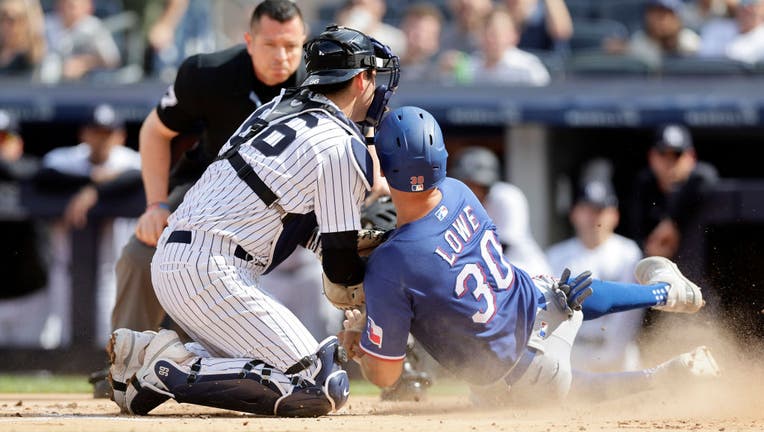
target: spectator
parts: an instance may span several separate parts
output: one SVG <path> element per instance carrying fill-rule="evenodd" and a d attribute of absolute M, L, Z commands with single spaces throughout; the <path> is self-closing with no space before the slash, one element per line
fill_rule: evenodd
<path fill-rule="evenodd" d="M 24 154 L 24 144 L 17 121 L 11 112 L 0 108 L 0 237 L 2 241 L 0 248 L 0 274 L 4 280 L 0 291 L 0 346 L 15 346 L 40 347 L 44 346 L 43 337 L 50 304 L 45 286 L 47 279 L 47 271 L 44 241 L 44 230 L 40 223 L 27 217 L 21 205 L 21 183 L 30 179 L 37 172 L 38 162 L 36 158 Z"/>
<path fill-rule="evenodd" d="M 437 70 L 436 57 L 440 48 L 440 40 L 443 17 L 440 11 L 435 7 L 426 3 L 417 3 L 407 9 L 402 20 L 401 28 L 406 38 L 406 51 L 401 60 L 401 78 L 402 82 L 418 81 L 430 79 Z"/>
<path fill-rule="evenodd" d="M 55 12 L 46 16 L 45 25 L 48 51 L 43 63 L 41 73 L 41 81 L 48 83 L 79 79 L 99 69 L 113 69 L 120 65 L 120 54 L 117 46 L 110 32 L 97 17 L 93 16 L 93 0 L 57 0 Z"/>
<path fill-rule="evenodd" d="M 645 7 L 644 16 L 644 28 L 634 33 L 628 45 L 627 51 L 633 56 L 641 59 L 653 67 L 659 67 L 664 56 L 686 56 L 693 55 L 699 50 L 700 38 L 695 32 L 683 26 L 680 13 L 683 6 L 682 0 L 650 0 Z"/>
<path fill-rule="evenodd" d="M 764 0 L 741 0 L 735 10 L 735 20 L 716 20 L 709 22 L 701 31 L 701 45 L 699 55 L 706 57 L 726 57 L 733 60 L 752 64 L 764 59 Z"/>
<path fill-rule="evenodd" d="M 211 3 L 203 0 L 165 0 L 160 2 L 152 1 L 134 1 L 132 6 L 144 19 L 144 36 L 147 43 L 144 61 L 144 71 L 146 75 L 159 77 L 165 81 L 172 81 L 176 74 L 178 66 L 186 57 L 196 54 L 209 52 L 214 49 L 214 36 L 211 23 L 212 9 Z M 243 22 L 238 35 L 247 30 Z"/>
<path fill-rule="evenodd" d="M 386 5 L 384 0 L 348 0 L 338 12 L 336 17 L 339 24 L 362 32 L 389 46 L 393 52 L 398 53 L 403 56 L 406 49 L 406 38 L 402 31 L 382 21 L 386 11 Z"/>
<path fill-rule="evenodd" d="M 129 190 L 140 191 L 140 157 L 138 152 L 125 146 L 124 122 L 112 106 L 103 104 L 93 110 L 89 120 L 80 130 L 80 145 L 53 149 L 43 157 L 42 168 L 37 179 L 38 186 L 48 191 L 70 196 L 60 220 L 55 223 L 52 230 L 52 243 L 57 255 L 51 267 L 51 272 L 55 272 L 53 289 L 62 292 L 70 292 L 68 270 L 71 264 L 69 237 L 70 229 L 82 229 L 88 224 L 88 213 L 104 196 L 117 197 Z M 98 229 L 99 235 L 98 256 L 97 329 L 98 344 L 103 347 L 111 331 L 109 323 L 111 309 L 113 305 L 116 287 L 114 268 L 117 253 L 127 241 L 136 222 L 131 218 L 118 218 L 113 220 L 103 220 Z"/>
<path fill-rule="evenodd" d="M 493 8 L 491 0 L 450 0 L 448 4 L 451 17 L 451 19 L 445 26 L 443 30 L 442 41 L 441 45 L 443 50 L 453 52 L 471 53 L 480 49 L 481 43 L 480 44 L 481 35 L 485 18 Z"/>
<path fill-rule="evenodd" d="M 504 0 L 520 36 L 517 46 L 524 50 L 535 50 L 554 51 L 565 53 L 568 49 L 568 42 L 573 34 L 573 22 L 564 0 Z"/>
<path fill-rule="evenodd" d="M 18 76 L 31 77 L 39 65 L 45 52 L 45 43 L 43 31 L 43 20 L 42 10 L 37 0 L 0 0 L 0 77 L 7 76 Z"/>
<path fill-rule="evenodd" d="M 576 236 L 550 246 L 546 253 L 553 274 L 559 274 L 567 267 L 575 274 L 589 270 L 594 278 L 629 283 L 636 283 L 632 273 L 637 263 L 643 257 L 636 242 L 615 233 L 620 217 L 617 197 L 609 178 L 596 178 L 583 181 L 569 215 Z M 594 320 L 584 321 L 573 346 L 571 362 L 574 368 L 596 372 L 604 372 L 639 369 L 640 360 L 636 338 L 639 332 L 644 310 L 631 310 L 603 316 Z"/>
<path fill-rule="evenodd" d="M 463 68 L 459 65 L 451 72 L 457 82 L 463 82 L 470 83 L 475 82 L 527 86 L 543 86 L 548 84 L 550 80 L 550 74 L 536 55 L 517 49 L 518 33 L 509 12 L 504 8 L 497 7 L 487 15 L 484 23 L 480 51 L 469 56 Z"/>
<path fill-rule="evenodd" d="M 693 30 L 698 31 L 707 23 L 715 19 L 722 18 L 726 18 L 731 16 L 739 0 L 695 0 L 686 2 L 680 12 L 682 22 L 689 28 Z"/>
<path fill-rule="evenodd" d="M 501 181 L 499 160 L 492 151 L 479 147 L 466 147 L 454 160 L 454 165 L 449 172 L 451 176 L 465 183 L 479 199 L 495 224 L 504 253 L 510 261 L 525 269 L 531 274 L 549 274 L 549 266 L 543 253 L 533 237 L 531 231 L 527 198 L 519 188 L 509 183 Z"/>
<path fill-rule="evenodd" d="M 698 161 L 689 131 L 681 125 L 668 125 L 658 129 L 654 143 L 648 152 L 649 167 L 638 175 L 632 196 L 633 200 L 630 214 L 633 218 L 630 227 L 630 237 L 636 240 L 642 248 L 645 255 L 663 256 L 674 260 L 681 265 L 683 261 L 690 260 L 689 251 L 681 248 L 681 242 L 684 237 L 701 229 L 695 222 L 704 201 L 719 178 L 716 169 L 708 163 Z M 696 267 L 685 262 L 686 268 L 691 271 Z"/>

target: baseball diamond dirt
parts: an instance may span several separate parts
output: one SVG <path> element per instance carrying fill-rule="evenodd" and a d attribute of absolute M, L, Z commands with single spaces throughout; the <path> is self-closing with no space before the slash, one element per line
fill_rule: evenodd
<path fill-rule="evenodd" d="M 83 394 L 0 394 L 0 431 L 95 431 L 181 431 L 185 432 L 250 431 L 302 431 L 335 432 L 339 430 L 366 431 L 520 431 L 526 432 L 633 431 L 660 431 L 667 430 L 723 432 L 764 430 L 764 351 L 755 343 L 739 341 L 713 323 L 702 318 L 685 316 L 663 321 L 655 333 L 661 336 L 644 351 L 646 362 L 667 358 L 703 343 L 711 349 L 722 371 L 722 377 L 710 381 L 696 382 L 686 379 L 649 391 L 597 402 L 590 402 L 570 397 L 566 402 L 551 401 L 543 407 L 476 408 L 470 404 L 468 395 L 438 391 L 438 386 L 421 402 L 382 402 L 377 395 L 352 396 L 342 411 L 324 417 L 308 419 L 274 418 L 168 402 L 145 417 L 118 415 L 119 410 L 113 402 Z"/>

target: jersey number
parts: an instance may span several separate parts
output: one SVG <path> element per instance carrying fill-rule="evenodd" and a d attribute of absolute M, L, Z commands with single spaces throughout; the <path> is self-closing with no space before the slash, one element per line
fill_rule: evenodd
<path fill-rule="evenodd" d="M 487 268 L 497 285 L 495 290 L 506 290 L 511 286 L 514 276 L 510 266 L 506 261 L 503 255 L 501 246 L 497 240 L 493 231 L 486 231 L 480 241 L 480 246 L 482 262 L 466 264 L 460 272 L 456 280 L 455 293 L 459 299 L 467 293 L 469 281 L 473 280 L 475 285 L 471 295 L 477 300 L 486 302 L 485 310 L 479 310 L 471 316 L 474 323 L 487 323 L 493 318 L 496 312 L 496 296 L 494 290 L 488 282 L 485 270 Z"/>
<path fill-rule="evenodd" d="M 295 140 L 297 133 L 289 124 L 291 121 L 276 124 L 271 126 L 257 138 L 250 144 L 264 155 L 269 157 L 278 156 Z M 306 127 L 311 128 L 315 127 L 318 123 L 318 118 L 311 114 L 300 116 L 299 118 L 304 121 Z M 234 140 L 244 140 L 248 139 L 246 135 L 242 136 L 237 136 L 232 137 L 231 141 L 234 146 L 238 143 Z M 247 130 L 251 130 L 251 126 L 257 118 L 253 118 Z"/>

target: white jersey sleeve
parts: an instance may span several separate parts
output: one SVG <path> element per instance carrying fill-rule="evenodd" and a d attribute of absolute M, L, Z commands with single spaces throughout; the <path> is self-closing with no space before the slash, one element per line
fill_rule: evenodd
<path fill-rule="evenodd" d="M 356 168 L 352 147 L 352 136 L 347 136 L 344 144 L 330 147 L 320 155 L 320 160 L 317 175 L 317 184 L 315 206 L 315 212 L 320 231 L 325 233 L 349 231 L 360 229 L 360 210 L 367 188 L 363 177 Z"/>

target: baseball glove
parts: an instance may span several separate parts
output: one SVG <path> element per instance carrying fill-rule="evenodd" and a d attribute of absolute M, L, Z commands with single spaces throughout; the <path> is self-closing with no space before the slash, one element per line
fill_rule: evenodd
<path fill-rule="evenodd" d="M 356 285 L 347 286 L 335 283 L 329 280 L 326 275 L 322 272 L 323 286 L 323 290 L 325 297 L 329 300 L 332 305 L 341 310 L 348 310 L 362 308 L 365 304 L 365 295 L 363 289 L 363 282 Z"/>
<path fill-rule="evenodd" d="M 335 283 L 331 281 L 322 273 L 324 295 L 335 307 L 342 310 L 355 309 L 362 307 L 365 303 L 365 297 L 362 283 L 355 285 L 347 286 Z M 366 257 L 372 253 L 374 249 L 382 243 L 386 238 L 386 231 L 367 229 L 363 229 L 358 231 L 358 252 L 360 257 Z"/>
<path fill-rule="evenodd" d="M 361 209 L 361 224 L 363 228 L 387 231 L 394 229 L 397 222 L 397 212 L 389 196 L 382 196 L 371 204 Z"/>

